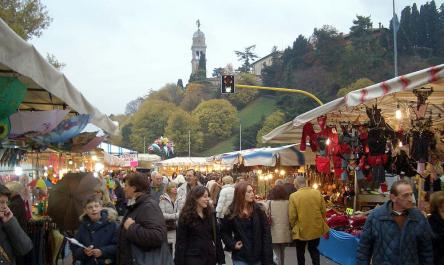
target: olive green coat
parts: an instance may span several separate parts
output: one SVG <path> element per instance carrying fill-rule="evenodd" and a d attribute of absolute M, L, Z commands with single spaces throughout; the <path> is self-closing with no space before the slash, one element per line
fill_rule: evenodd
<path fill-rule="evenodd" d="M 292 238 L 306 241 L 316 239 L 327 233 L 329 230 L 325 217 L 326 209 L 325 202 L 320 192 L 309 187 L 303 187 L 289 197 L 289 220 L 292 231 Z"/>

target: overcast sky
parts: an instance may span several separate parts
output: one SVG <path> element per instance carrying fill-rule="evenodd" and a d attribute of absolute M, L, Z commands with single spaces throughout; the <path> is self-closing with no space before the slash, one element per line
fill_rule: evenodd
<path fill-rule="evenodd" d="M 314 28 L 327 24 L 335 26 L 339 31 L 347 33 L 356 15 L 371 16 L 375 28 L 380 21 L 386 28 L 392 15 L 392 0 L 319 0 L 315 1 L 297 0 L 229 0 L 219 1 L 191 0 L 187 1 L 179 0 L 133 0 L 129 1 L 107 0 L 42 0 L 54 21 L 39 39 L 30 40 L 43 55 L 50 52 L 67 65 L 63 71 L 74 85 L 100 110 L 108 114 L 119 114 L 124 112 L 126 103 L 135 98 L 146 94 L 149 89 L 158 89 L 167 83 L 176 83 L 179 78 L 187 83 L 191 70 L 191 53 L 192 35 L 197 29 L 195 21 L 200 18 L 201 30 L 206 34 L 207 52 L 207 76 L 211 75 L 212 69 L 232 63 L 236 67 L 240 65 L 233 51 L 255 44 L 257 56 L 266 56 L 275 44 L 280 50 L 290 45 L 300 33 L 309 38 Z M 398 16 L 402 8 L 415 2 L 407 0 L 396 0 Z M 418 6 L 428 1 L 416 1 Z M 437 0 L 438 7 L 444 0 Z"/>

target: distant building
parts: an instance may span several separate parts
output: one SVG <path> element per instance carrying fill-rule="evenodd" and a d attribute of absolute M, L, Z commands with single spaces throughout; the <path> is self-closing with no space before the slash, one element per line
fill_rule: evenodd
<path fill-rule="evenodd" d="M 198 19 L 197 22 L 198 29 L 193 35 L 193 40 L 191 48 L 192 52 L 192 58 L 191 62 L 192 70 L 192 75 L 198 73 L 199 69 L 199 63 L 201 59 L 206 61 L 206 50 L 205 35 L 200 29 L 200 22 Z"/>
<path fill-rule="evenodd" d="M 261 73 L 265 66 L 271 66 L 273 62 L 273 58 L 274 52 L 273 52 L 269 54 L 256 61 L 251 64 L 252 70 L 252 74 L 259 76 L 261 76 Z M 283 53 L 278 51 L 278 56 L 281 56 L 282 54 Z"/>

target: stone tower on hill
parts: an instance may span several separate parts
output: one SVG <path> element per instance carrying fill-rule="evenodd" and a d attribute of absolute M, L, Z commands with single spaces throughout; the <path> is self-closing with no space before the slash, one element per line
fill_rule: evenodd
<path fill-rule="evenodd" d="M 205 35 L 200 29 L 200 25 L 201 25 L 198 19 L 196 23 L 198 28 L 193 35 L 193 40 L 191 48 L 192 52 L 192 58 L 191 62 L 192 70 L 190 78 L 190 81 L 195 80 L 201 80 L 206 79 L 206 50 Z"/>

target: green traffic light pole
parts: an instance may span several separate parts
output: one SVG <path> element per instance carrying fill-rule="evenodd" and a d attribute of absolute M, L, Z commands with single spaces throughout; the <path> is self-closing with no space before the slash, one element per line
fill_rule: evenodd
<path fill-rule="evenodd" d="M 323 105 L 323 102 L 317 97 L 313 94 L 309 92 L 303 90 L 295 89 L 284 88 L 274 87 L 252 86 L 254 85 L 240 85 L 236 84 L 235 87 L 238 88 L 247 89 L 251 89 L 266 90 L 282 92 L 297 93 L 302 94 L 309 97 L 315 101 L 320 105 Z"/>

